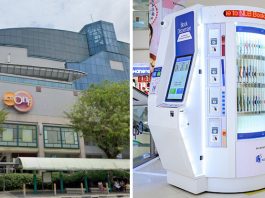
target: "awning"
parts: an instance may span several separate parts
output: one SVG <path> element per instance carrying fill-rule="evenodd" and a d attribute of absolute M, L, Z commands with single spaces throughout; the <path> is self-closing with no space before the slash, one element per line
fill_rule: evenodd
<path fill-rule="evenodd" d="M 130 169 L 130 160 L 128 159 L 104 159 L 82 158 L 51 158 L 31 157 L 20 157 L 16 159 L 16 163 L 18 167 L 24 170 L 37 170 L 58 171 L 72 171 L 93 170 L 115 170 L 119 169 L 128 170 Z"/>
<path fill-rule="evenodd" d="M 86 73 L 79 71 L 67 69 L 55 68 L 46 67 L 34 66 L 23 65 L 9 64 L 4 64 L 0 63 L 0 73 L 1 73 L 26 76 L 39 78 L 48 79 L 54 80 L 71 82 L 80 78 L 86 76 Z"/>

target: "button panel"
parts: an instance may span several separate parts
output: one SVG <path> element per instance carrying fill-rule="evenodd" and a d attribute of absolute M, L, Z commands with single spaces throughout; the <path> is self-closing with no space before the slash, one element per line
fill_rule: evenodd
<path fill-rule="evenodd" d="M 207 91 L 208 89 L 207 98 L 208 114 L 207 123 L 208 145 L 210 147 L 226 147 L 227 138 L 226 119 L 226 99 L 225 66 L 225 40 L 223 39 L 225 36 L 225 24 L 208 24 L 207 27 L 208 36 L 207 53 L 206 60 L 207 58 Z M 220 44 L 222 40 L 222 45 Z"/>

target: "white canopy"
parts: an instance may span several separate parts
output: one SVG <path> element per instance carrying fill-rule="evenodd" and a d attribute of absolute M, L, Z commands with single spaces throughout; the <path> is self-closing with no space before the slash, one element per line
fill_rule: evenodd
<path fill-rule="evenodd" d="M 92 170 L 113 170 L 120 169 L 129 170 L 130 168 L 130 160 L 128 159 L 103 159 L 81 158 L 52 158 L 32 157 L 18 157 L 16 162 L 19 166 L 21 168 L 24 170 L 37 170 L 58 171 L 71 171 Z"/>

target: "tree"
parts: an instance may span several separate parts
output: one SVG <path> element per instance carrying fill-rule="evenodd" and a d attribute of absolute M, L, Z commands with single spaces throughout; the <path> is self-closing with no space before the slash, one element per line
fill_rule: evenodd
<path fill-rule="evenodd" d="M 88 90 L 83 91 L 79 99 L 72 109 L 67 115 L 71 122 L 75 130 L 82 132 L 84 138 L 90 137 L 106 154 L 108 158 L 114 158 L 125 149 L 129 147 L 129 131 L 130 113 L 129 109 L 130 105 L 130 94 L 129 83 L 128 81 L 122 82 L 111 82 L 105 81 L 100 84 L 92 84 Z"/>
<path fill-rule="evenodd" d="M 0 109 L 0 132 L 4 131 L 3 130 L 2 124 L 5 122 L 7 116 L 7 112 L 6 111 L 2 109 L 1 111 Z"/>

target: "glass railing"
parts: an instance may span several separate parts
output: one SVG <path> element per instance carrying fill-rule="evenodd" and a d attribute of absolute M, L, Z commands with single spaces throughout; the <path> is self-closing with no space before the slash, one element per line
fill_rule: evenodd
<path fill-rule="evenodd" d="M 50 81 L 35 79 L 20 77 L 16 76 L 0 75 L 0 81 L 15 83 L 19 84 L 23 84 L 37 86 L 41 86 L 54 88 L 67 89 L 73 89 L 74 87 L 72 83 L 64 83 L 60 82 Z"/>

